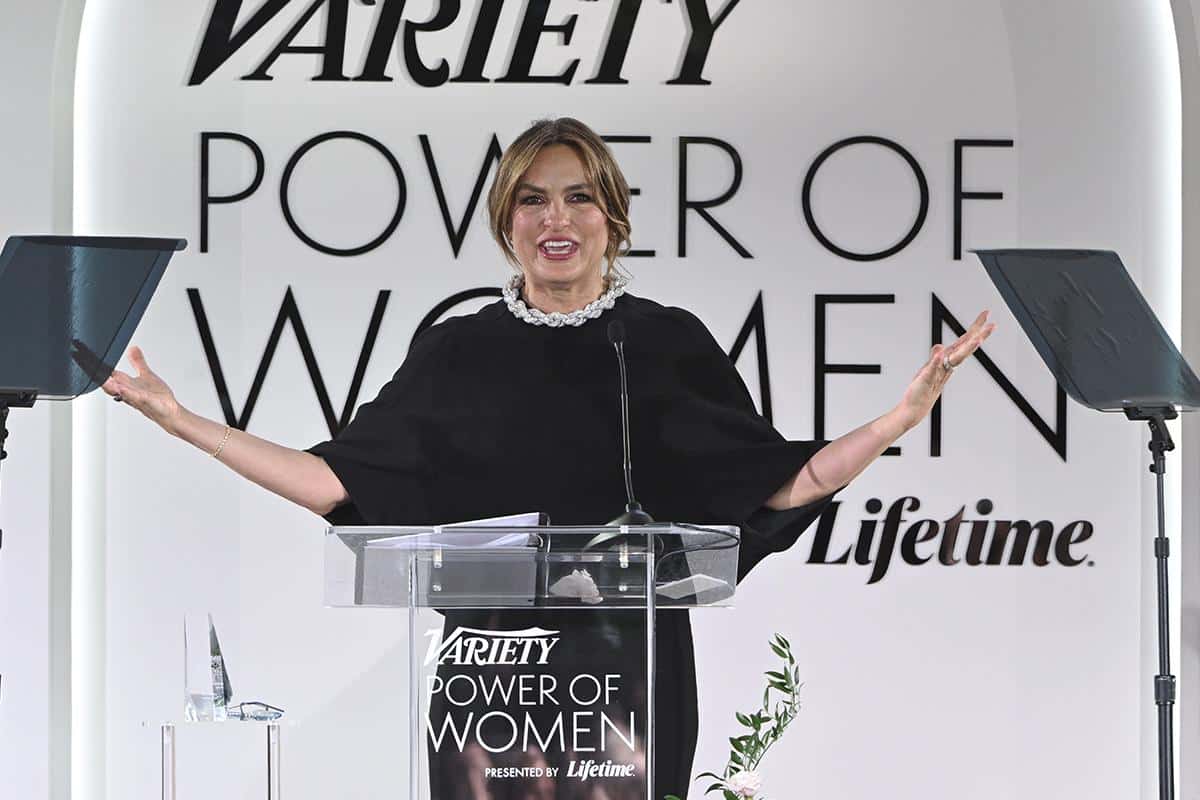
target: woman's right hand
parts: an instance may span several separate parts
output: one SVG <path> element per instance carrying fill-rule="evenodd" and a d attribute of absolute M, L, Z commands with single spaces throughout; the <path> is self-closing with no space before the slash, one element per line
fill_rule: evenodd
<path fill-rule="evenodd" d="M 172 435 L 181 413 L 181 408 L 169 386 L 155 373 L 150 369 L 140 348 L 134 345 L 127 354 L 137 373 L 135 377 L 116 369 L 101 388 L 109 395 L 139 411 Z"/>
<path fill-rule="evenodd" d="M 135 377 L 116 369 L 102 387 L 105 392 L 139 411 L 171 434 L 195 446 L 261 487 L 324 516 L 350 499 L 347 491 L 330 466 L 320 456 L 276 444 L 238 429 L 234 425 L 205 418 L 181 406 L 168 385 L 150 369 L 140 348 L 132 346 L 127 354 L 137 373 Z"/>

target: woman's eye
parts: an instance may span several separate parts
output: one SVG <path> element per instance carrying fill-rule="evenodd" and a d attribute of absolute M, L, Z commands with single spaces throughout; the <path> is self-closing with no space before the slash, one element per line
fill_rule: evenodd
<path fill-rule="evenodd" d="M 592 202 L 591 196 L 585 193 L 575 193 L 567 197 L 572 202 Z M 530 195 L 524 197 L 519 200 L 520 204 L 538 204 L 543 202 L 543 197 L 536 195 Z"/>

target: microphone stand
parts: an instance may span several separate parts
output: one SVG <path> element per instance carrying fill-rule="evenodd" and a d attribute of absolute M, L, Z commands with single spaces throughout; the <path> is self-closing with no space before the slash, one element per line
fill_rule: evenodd
<path fill-rule="evenodd" d="M 621 422 L 623 437 L 623 468 L 627 500 L 626 511 L 608 523 L 609 526 L 632 525 L 641 525 L 653 523 L 653 519 L 636 500 L 633 492 L 628 402 L 627 373 L 623 349 L 624 331 L 620 321 L 613 321 L 609 326 L 608 333 L 617 355 L 619 369 Z"/>
<path fill-rule="evenodd" d="M 623 347 L 625 334 L 623 323 L 619 320 L 614 320 L 609 323 L 607 330 L 608 339 L 615 349 L 619 370 L 620 402 L 620 417 L 623 445 L 623 470 L 627 502 L 625 511 L 606 524 L 618 530 L 608 533 L 601 533 L 592 537 L 584 547 L 586 551 L 605 544 L 627 543 L 627 536 L 619 529 L 631 526 L 640 526 L 654 523 L 653 517 L 646 512 L 636 500 L 633 492 L 628 397 L 627 373 Z"/>

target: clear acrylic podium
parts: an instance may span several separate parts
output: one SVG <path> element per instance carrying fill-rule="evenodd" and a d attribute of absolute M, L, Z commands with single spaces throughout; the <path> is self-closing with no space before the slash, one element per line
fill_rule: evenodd
<path fill-rule="evenodd" d="M 739 532 L 736 527 L 665 523 L 630 527 L 331 527 L 325 543 L 325 605 L 408 608 L 409 796 L 410 800 L 465 800 L 481 796 L 570 798 L 589 796 L 597 784 L 612 800 L 647 800 L 652 797 L 654 758 L 655 611 L 731 605 L 736 581 Z"/>

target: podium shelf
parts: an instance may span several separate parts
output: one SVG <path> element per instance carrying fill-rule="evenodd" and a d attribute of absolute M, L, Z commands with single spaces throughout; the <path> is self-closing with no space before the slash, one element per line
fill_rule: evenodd
<path fill-rule="evenodd" d="M 363 606 L 417 608 L 552 608 L 556 609 L 637 608 L 683 608 L 731 605 L 736 582 L 739 530 L 733 526 L 663 523 L 643 526 L 539 526 L 535 527 L 401 526 L 334 526 L 327 530 L 325 552 L 325 605 L 335 607 Z M 648 598 L 648 585 L 654 585 L 654 598 Z"/>

